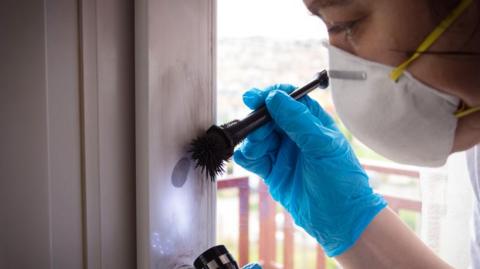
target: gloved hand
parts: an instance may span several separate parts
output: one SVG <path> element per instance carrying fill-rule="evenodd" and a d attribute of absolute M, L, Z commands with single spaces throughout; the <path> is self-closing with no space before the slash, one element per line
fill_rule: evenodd
<path fill-rule="evenodd" d="M 255 109 L 265 103 L 273 121 L 252 132 L 234 154 L 235 162 L 263 178 L 273 198 L 280 203 L 291 215 L 297 225 L 303 228 L 320 243 L 329 257 L 341 254 L 352 246 L 373 219 L 387 204 L 383 198 L 373 192 L 368 181 L 368 177 L 353 152 L 349 144 L 337 128 L 334 122 L 318 103 L 307 96 L 297 101 L 286 94 L 296 89 L 290 85 L 274 85 L 263 90 L 252 89 L 246 92 L 243 97 L 244 102 L 250 109 Z"/>
<path fill-rule="evenodd" d="M 248 264 L 242 267 L 242 269 L 262 269 L 262 268 L 259 264 L 255 263 L 250 263 L 252 264 Z"/>

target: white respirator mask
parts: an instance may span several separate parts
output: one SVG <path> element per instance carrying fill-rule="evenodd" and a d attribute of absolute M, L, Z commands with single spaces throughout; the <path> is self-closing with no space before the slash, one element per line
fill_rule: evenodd
<path fill-rule="evenodd" d="M 452 150 L 458 118 L 477 111 L 479 107 L 462 111 L 458 111 L 460 100 L 456 97 L 441 92 L 424 84 L 407 72 L 406 68 L 434 43 L 438 38 L 468 6 L 473 0 L 462 0 L 458 7 L 432 32 L 420 46 L 411 58 L 396 68 L 360 58 L 338 48 L 326 44 L 329 51 L 331 76 L 331 87 L 333 100 L 337 113 L 347 128 L 363 143 L 378 153 L 396 162 L 407 164 L 423 166 L 441 166 L 445 163 Z M 341 73 L 357 75 L 343 77 Z"/>

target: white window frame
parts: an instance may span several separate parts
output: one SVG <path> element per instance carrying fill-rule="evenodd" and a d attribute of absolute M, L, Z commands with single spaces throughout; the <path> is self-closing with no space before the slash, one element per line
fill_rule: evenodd
<path fill-rule="evenodd" d="M 179 159 L 186 156 L 189 142 L 215 121 L 215 0 L 181 0 L 177 1 L 159 0 L 140 0 L 135 2 L 136 125 L 137 239 L 137 268 L 177 268 L 192 264 L 194 259 L 202 252 L 214 244 L 215 236 L 215 205 L 216 185 L 191 167 L 185 184 L 181 188 L 173 186 L 171 178 L 172 170 Z"/>

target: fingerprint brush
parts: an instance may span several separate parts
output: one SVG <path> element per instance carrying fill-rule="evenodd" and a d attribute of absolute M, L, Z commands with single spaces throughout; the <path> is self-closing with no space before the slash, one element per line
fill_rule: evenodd
<path fill-rule="evenodd" d="M 271 118 L 265 106 L 262 106 L 248 115 L 243 120 L 235 120 L 220 126 L 213 125 L 207 130 L 205 134 L 195 139 L 191 142 L 191 147 L 190 151 L 192 155 L 192 159 L 196 162 L 196 167 L 200 167 L 202 171 L 206 172 L 208 177 L 213 181 L 217 175 L 223 172 L 223 168 L 224 162 L 228 160 L 233 154 L 234 148 L 250 133 L 271 120 Z M 325 70 L 317 74 L 316 78 L 304 86 L 297 89 L 289 95 L 296 100 L 298 100 L 318 87 L 323 89 L 329 86 L 329 79 L 327 71 Z"/>

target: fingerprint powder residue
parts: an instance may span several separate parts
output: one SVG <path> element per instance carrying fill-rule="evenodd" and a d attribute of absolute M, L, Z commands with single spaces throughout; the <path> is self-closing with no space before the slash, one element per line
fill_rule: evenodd
<path fill-rule="evenodd" d="M 171 179 L 172 185 L 179 188 L 182 187 L 185 183 L 188 177 L 188 173 L 190 168 L 190 163 L 191 165 L 190 159 L 186 157 L 182 157 L 176 164 L 172 172 Z"/>

